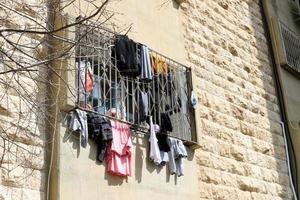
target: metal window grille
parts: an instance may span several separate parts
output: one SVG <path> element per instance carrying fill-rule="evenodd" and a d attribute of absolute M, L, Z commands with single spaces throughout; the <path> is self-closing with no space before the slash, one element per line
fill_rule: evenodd
<path fill-rule="evenodd" d="M 291 31 L 282 23 L 280 23 L 281 35 L 283 43 L 285 56 L 287 61 L 287 65 L 295 71 L 299 72 L 300 74 L 300 37 L 299 37 Z"/>
<path fill-rule="evenodd" d="M 187 142 L 191 142 L 195 141 L 192 131 L 194 133 L 193 110 L 190 104 L 190 95 L 192 86 L 191 81 L 191 69 L 150 49 L 151 54 L 161 57 L 168 64 L 168 74 L 164 75 L 158 74 L 153 74 L 153 80 L 145 82 L 139 78 L 130 78 L 127 76 L 122 76 L 118 70 L 117 63 L 114 58 L 113 51 L 115 34 L 108 30 L 98 27 L 91 23 L 78 25 L 76 29 L 76 41 L 78 41 L 76 48 L 77 89 L 78 87 L 77 104 L 78 107 L 91 110 L 102 115 L 108 115 L 111 109 L 116 109 L 119 114 L 118 118 L 136 127 L 143 129 L 144 125 L 141 121 L 140 111 L 141 107 L 140 96 L 140 92 L 144 92 L 148 94 L 148 114 L 151 115 L 155 124 L 161 124 L 161 113 L 168 113 L 172 123 L 173 131 L 168 133 L 169 135 L 183 140 Z M 88 92 L 87 87 L 91 78 L 91 73 L 93 81 L 93 90 Z"/>

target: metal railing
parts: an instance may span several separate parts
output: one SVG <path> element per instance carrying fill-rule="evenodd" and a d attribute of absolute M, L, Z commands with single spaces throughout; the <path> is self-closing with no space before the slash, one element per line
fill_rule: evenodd
<path fill-rule="evenodd" d="M 141 128 L 145 128 L 144 119 L 146 117 L 152 116 L 154 123 L 161 125 L 161 113 L 167 113 L 171 120 L 174 131 L 167 133 L 171 136 L 187 141 L 193 142 L 192 130 L 194 125 L 193 122 L 193 110 L 190 104 L 190 95 L 192 86 L 191 79 L 191 69 L 150 49 L 150 55 L 164 60 L 168 67 L 168 72 L 164 74 L 153 72 L 152 80 L 145 81 L 138 77 L 134 77 L 122 76 L 119 72 L 113 49 L 114 47 L 115 34 L 105 29 L 87 24 L 82 24 L 77 26 L 76 31 L 76 41 L 79 41 L 76 47 L 77 91 L 77 106 L 86 110 L 90 110 L 103 115 L 109 115 L 110 109 L 115 109 L 118 114 L 117 118 L 125 122 Z M 146 94 L 147 102 L 146 108 L 141 99 L 141 94 Z M 141 110 L 144 111 L 145 116 L 141 115 Z"/>

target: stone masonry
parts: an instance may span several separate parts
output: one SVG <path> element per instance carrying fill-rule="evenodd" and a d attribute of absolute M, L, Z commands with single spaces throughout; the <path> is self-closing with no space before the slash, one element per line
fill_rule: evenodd
<path fill-rule="evenodd" d="M 45 94 L 45 90 L 42 83 L 41 66 L 34 68 L 38 71 L 10 73 L 0 75 L 0 200 L 39 200 L 45 197 L 46 186 L 45 149 L 45 111 L 43 106 Z M 46 11 L 43 1 L 14 1 L 0 0 L 0 29 L 9 28 L 21 29 L 37 27 L 37 23 L 45 24 L 44 18 Z M 36 57 L 41 44 L 37 47 L 42 38 L 32 34 L 7 33 L 3 33 L 3 36 L 11 41 L 19 44 L 18 46 L 24 53 L 16 49 L 2 38 L 0 40 L 0 49 L 7 53 L 7 56 L 1 55 L 0 62 L 0 72 L 18 68 L 18 64 L 32 63 L 36 62 L 31 56 Z"/>
<path fill-rule="evenodd" d="M 241 199 L 245 200 L 286 199 L 292 199 L 289 181 L 284 144 L 281 127 L 279 123 L 280 117 L 278 102 L 276 95 L 271 63 L 258 0 L 189 0 L 181 6 L 184 21 L 186 48 L 189 66 L 193 67 L 196 74 L 196 88 L 199 99 L 198 113 L 200 111 L 200 148 L 197 153 L 200 199 Z"/>
<path fill-rule="evenodd" d="M 292 195 L 289 182 L 283 136 L 279 122 L 280 116 L 271 63 L 258 0 L 189 0 L 181 5 L 186 50 L 187 54 L 187 64 L 194 69 L 196 76 L 195 85 L 199 101 L 197 110 L 200 116 L 200 133 L 200 147 L 196 152 L 195 158 L 198 164 L 199 190 L 199 199 L 234 200 L 234 199 L 251 200 L 292 199 Z M 43 77 L 38 72 L 29 74 L 23 73 L 13 73 L 0 77 L 0 200 L 36 200 L 45 198 L 47 178 L 47 172 L 45 162 L 45 150 L 47 142 L 45 138 L 45 114 L 43 105 L 45 93 L 45 89 L 39 80 Z M 0 3 L 7 5 L 9 9 L 0 6 L 0 27 L 13 28 L 22 28 L 34 25 L 32 21 L 14 13 L 11 9 L 36 19 L 43 24 L 46 11 L 42 1 L 26 0 L 18 0 L 13 2 L 5 0 L 0 0 Z M 38 44 L 42 38 L 26 34 L 22 35 L 14 34 L 6 37 L 14 38 L 22 44 Z M 6 63 L 0 62 L 0 72 L 7 70 L 7 65 L 14 67 L 15 63 L 8 61 Z M 0 48 L 12 53 L 11 45 L 3 46 L 4 41 L 0 38 Z M 22 61 L 30 58 L 16 52 L 13 57 Z M 38 52 L 36 48 L 25 51 L 30 55 L 37 56 Z"/>

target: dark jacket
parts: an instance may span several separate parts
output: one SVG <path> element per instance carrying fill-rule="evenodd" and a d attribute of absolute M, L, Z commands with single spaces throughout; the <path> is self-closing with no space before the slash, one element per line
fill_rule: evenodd
<path fill-rule="evenodd" d="M 114 43 L 114 48 L 112 52 L 112 57 L 117 60 L 116 61 L 117 67 L 121 74 L 122 75 L 130 76 L 135 77 L 140 75 L 140 61 L 138 49 L 138 46 L 134 41 L 123 35 L 117 35 L 115 40 Z"/>
<path fill-rule="evenodd" d="M 88 128 L 89 138 L 93 140 L 97 145 L 97 160 L 101 162 L 103 162 L 104 159 L 106 155 L 106 151 L 108 143 L 108 142 L 112 140 L 112 131 L 110 121 L 102 116 L 92 113 L 90 113 L 86 116 L 88 116 Z"/>

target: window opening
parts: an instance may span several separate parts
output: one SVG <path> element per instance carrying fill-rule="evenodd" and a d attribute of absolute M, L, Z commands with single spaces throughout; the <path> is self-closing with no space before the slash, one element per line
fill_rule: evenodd
<path fill-rule="evenodd" d="M 284 51 L 286 58 L 286 63 L 288 67 L 299 73 L 300 73 L 300 38 L 294 33 L 290 30 L 282 23 L 280 23 L 280 27 L 281 35 L 283 43 Z"/>
<path fill-rule="evenodd" d="M 76 106 L 82 109 L 107 116 L 111 109 L 116 109 L 118 114 L 117 118 L 140 129 L 145 129 L 144 119 L 151 115 L 153 118 L 153 122 L 160 125 L 166 123 L 164 113 L 169 115 L 173 130 L 167 133 L 171 136 L 195 144 L 195 137 L 192 133 L 195 125 L 193 119 L 194 111 L 190 103 L 190 96 L 192 88 L 191 75 L 191 69 L 149 48 L 149 53 L 153 75 L 151 80 L 145 80 L 138 77 L 133 77 L 122 75 L 119 70 L 114 49 L 114 42 L 117 35 L 110 31 L 88 23 L 82 24 L 76 26 L 76 41 L 78 41 L 76 48 L 77 87 L 78 89 Z M 137 54 L 141 56 L 141 49 L 137 47 Z M 136 45 L 142 45 L 137 42 Z M 142 113 L 146 113 L 145 117 Z"/>

